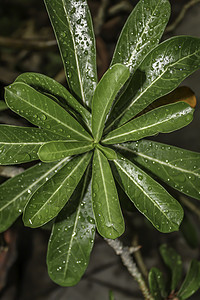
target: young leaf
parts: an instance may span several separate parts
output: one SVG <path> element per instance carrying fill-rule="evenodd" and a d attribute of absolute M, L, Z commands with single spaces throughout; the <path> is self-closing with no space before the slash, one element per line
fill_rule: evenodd
<path fill-rule="evenodd" d="M 165 281 L 163 275 L 163 274 L 158 268 L 152 267 L 150 271 L 148 277 L 149 286 L 151 294 L 155 300 L 161 300 L 167 296 L 166 294 L 165 285 Z"/>
<path fill-rule="evenodd" d="M 105 123 L 106 117 L 117 94 L 121 88 L 127 80 L 130 74 L 128 68 L 121 64 L 117 64 L 113 66 L 106 72 L 97 86 L 92 101 L 92 131 L 96 142 L 98 142 L 101 138 L 103 130 Z"/>
<path fill-rule="evenodd" d="M 74 140 L 89 140 L 93 139 L 90 136 L 76 120 L 65 110 L 61 106 L 56 103 L 50 98 L 38 92 L 31 87 L 23 83 L 19 82 L 13 84 L 6 88 L 5 98 L 8 105 L 11 109 L 35 125 L 39 126 L 45 129 L 50 130 L 59 135 L 66 138 Z"/>
<path fill-rule="evenodd" d="M 108 160 L 113 160 L 117 158 L 117 156 L 116 152 L 112 149 L 108 147 L 105 147 L 100 144 L 97 144 L 96 146 L 100 151 L 101 149 L 101 152 L 105 155 Z"/>
<path fill-rule="evenodd" d="M 64 66 L 69 87 L 73 93 L 87 105 L 91 106 L 91 101 L 96 85 L 97 80 L 96 69 L 96 60 L 95 41 L 90 13 L 86 0 L 79 1 L 77 2 L 73 0 L 59 0 L 55 1 L 49 0 L 45 0 L 46 7 L 58 42 Z"/>
<path fill-rule="evenodd" d="M 184 79 L 195 71 L 200 67 L 200 39 L 198 38 L 187 36 L 178 36 L 167 40 L 162 43 L 155 48 L 148 54 L 135 73 L 132 78 L 130 84 L 113 111 L 113 115 L 115 119 L 109 126 L 110 127 L 117 121 L 119 126 L 125 123 L 135 116 L 156 99 L 167 94 L 176 88 Z"/>
<path fill-rule="evenodd" d="M 81 155 L 71 159 L 63 168 L 42 186 L 37 190 L 31 198 L 25 209 L 23 219 L 25 225 L 33 228 L 38 227 L 43 225 L 55 217 L 65 205 L 71 196 L 73 192 L 83 175 L 88 165 L 91 158 L 90 152 L 85 154 Z"/>
<path fill-rule="evenodd" d="M 164 233 L 171 232 L 178 230 L 181 222 L 183 218 L 183 210 L 180 204 L 159 184 L 143 171 L 127 159 L 123 157 L 119 156 L 119 158 L 114 161 L 116 168 L 117 169 L 113 168 L 114 173 L 117 180 L 122 188 L 123 189 L 139 211 L 160 231 Z"/>
<path fill-rule="evenodd" d="M 193 118 L 193 114 L 194 110 L 189 105 L 184 102 L 180 102 L 178 103 L 171 104 L 164 106 L 160 107 L 148 112 L 145 114 L 137 118 L 110 132 L 105 138 L 102 142 L 106 144 L 122 143 L 128 141 L 135 141 L 142 138 L 158 134 L 159 132 L 164 133 L 168 133 L 181 128 L 185 126 L 191 122 Z"/>
<path fill-rule="evenodd" d="M 171 291 L 175 291 L 176 288 L 181 278 L 182 274 L 182 261 L 180 255 L 172 248 L 167 246 L 167 245 L 164 244 L 160 246 L 160 253 L 165 263 L 169 268 L 170 269 L 172 274 L 171 281 Z"/>
<path fill-rule="evenodd" d="M 61 104 L 65 106 L 67 105 L 68 106 L 81 116 L 86 123 L 90 124 L 91 120 L 91 116 L 88 110 L 83 107 L 68 91 L 66 88 L 59 83 L 53 79 L 49 77 L 42 74 L 36 73 L 30 72 L 32 73 L 24 73 L 18 76 L 15 82 L 22 82 L 28 85 L 29 85 L 38 91 L 42 93 L 50 94 L 51 95 L 58 99 Z"/>
<path fill-rule="evenodd" d="M 141 140 L 141 141 L 123 144 L 117 146 L 117 150 L 123 151 L 123 154 L 161 179 L 166 183 L 176 189 L 192 197 L 200 200 L 200 186 L 199 182 L 200 178 L 200 153 L 190 151 L 156 142 L 147 140 Z"/>
<path fill-rule="evenodd" d="M 101 151 L 97 149 L 95 149 L 93 160 L 92 181 L 92 193 L 93 209 L 95 217 L 97 229 L 102 236 L 110 239 L 114 239 L 120 236 L 124 231 L 124 224 L 123 217 L 121 211 L 117 192 L 111 170 L 107 159 Z"/>
<path fill-rule="evenodd" d="M 180 290 L 179 290 L 177 295 L 178 297 L 178 299 L 183 300 L 187 299 L 195 293 L 200 287 L 200 262 L 199 262 L 194 259 L 193 259 L 191 263 L 190 268 L 182 285 L 181 286 Z"/>
<path fill-rule="evenodd" d="M 122 63 L 129 67 L 131 74 L 135 71 L 146 55 L 158 44 L 161 37 L 169 19 L 170 15 L 170 4 L 168 0 L 147 0 L 143 1 L 141 0 L 135 7 L 129 17 L 120 35 L 112 60 L 112 64 L 118 63 Z"/>
<path fill-rule="evenodd" d="M 68 156 L 73 155 L 80 154 L 89 151 L 93 149 L 94 145 L 93 143 L 85 142 L 81 142 L 61 141 L 55 141 L 51 142 L 48 142 L 41 146 L 39 150 L 38 155 L 41 161 L 46 162 L 55 161 Z"/>
<path fill-rule="evenodd" d="M 58 162 L 46 164 L 40 163 L 32 167 L 20 174 L 8 180 L 0 186 L 0 232 L 6 231 L 21 214 L 25 206 L 33 193 L 43 184 L 49 179 L 62 167 L 66 164 L 69 159 L 66 158 Z"/>
<path fill-rule="evenodd" d="M 0 100 L 0 112 L 5 110 L 9 108 L 8 107 L 4 101 L 2 100 Z"/>
<path fill-rule="evenodd" d="M 60 137 L 53 133 L 37 128 L 24 127 L 16 126 L 4 125 L 0 125 L 0 165 L 18 164 L 21 163 L 36 160 L 38 160 L 38 156 L 37 153 L 41 145 L 49 141 L 56 140 L 60 139 Z"/>
<path fill-rule="evenodd" d="M 92 209 L 91 194 L 91 186 L 88 187 L 88 173 L 74 192 L 70 200 L 64 208 L 59 214 L 54 224 L 48 247 L 47 258 L 48 272 L 51 279 L 61 286 L 71 286 L 78 283 L 84 273 L 89 261 L 90 253 L 93 247 L 95 232 L 95 223 Z"/>

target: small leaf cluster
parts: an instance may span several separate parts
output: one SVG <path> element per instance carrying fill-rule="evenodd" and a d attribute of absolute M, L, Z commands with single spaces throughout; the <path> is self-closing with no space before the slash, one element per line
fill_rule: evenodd
<path fill-rule="evenodd" d="M 140 0 L 126 22 L 118 41 L 110 67 L 98 83 L 97 78 L 95 41 L 90 13 L 86 0 L 44 0 L 58 43 L 66 74 L 69 91 L 63 86 L 47 76 L 35 73 L 26 73 L 19 76 L 14 83 L 6 88 L 5 97 L 8 107 L 37 127 L 25 127 L 0 125 L 0 165 L 11 165 L 40 160 L 40 162 L 0 186 L 0 230 L 4 232 L 22 213 L 25 226 L 36 228 L 54 220 L 53 226 L 48 248 L 47 259 L 49 275 L 57 283 L 64 286 L 74 285 L 79 281 L 87 266 L 95 235 L 95 227 L 103 237 L 114 239 L 122 235 L 125 227 L 118 194 L 122 189 L 139 211 L 160 231 L 165 233 L 178 230 L 183 218 L 183 208 L 155 178 L 180 191 L 200 200 L 200 154 L 175 147 L 151 141 L 143 138 L 180 129 L 192 121 L 194 109 L 188 104 L 182 101 L 160 105 L 153 109 L 149 107 L 154 101 L 176 89 L 183 80 L 200 67 L 200 39 L 188 36 L 175 37 L 158 44 L 170 16 L 170 5 L 168 0 Z"/>
<path fill-rule="evenodd" d="M 200 263 L 194 259 L 191 261 L 189 269 L 183 282 L 177 291 L 177 286 L 179 286 L 180 281 L 182 277 L 182 261 L 181 257 L 174 249 L 170 247 L 165 244 L 160 246 L 160 253 L 163 260 L 165 264 L 170 271 L 171 275 L 171 280 L 167 282 L 163 274 L 158 268 L 154 267 L 150 270 L 148 278 L 150 290 L 154 300 L 171 299 L 175 299 L 183 300 L 187 299 L 193 295 L 200 287 Z"/>

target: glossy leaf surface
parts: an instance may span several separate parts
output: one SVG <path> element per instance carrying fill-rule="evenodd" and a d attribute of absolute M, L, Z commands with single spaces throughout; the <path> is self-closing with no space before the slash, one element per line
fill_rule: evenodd
<path fill-rule="evenodd" d="M 39 157 L 41 161 L 46 162 L 55 161 L 68 156 L 80 154 L 88 151 L 92 150 L 94 146 L 93 143 L 85 142 L 80 142 L 60 141 L 53 141 L 55 142 L 50 142 L 46 143 L 40 147 L 38 154 Z"/>
<path fill-rule="evenodd" d="M 150 111 L 143 115 L 129 122 L 109 133 L 102 142 L 107 144 L 120 143 L 128 141 L 135 141 L 143 138 L 149 136 L 155 135 L 159 133 L 168 133 L 181 128 L 185 126 L 191 122 L 193 118 L 193 114 L 194 110 L 189 105 L 184 102 L 180 102 L 178 103 L 171 104 L 164 106 L 160 107 L 154 110 Z"/>
<path fill-rule="evenodd" d="M 96 144 L 98 145 L 96 146 L 100 151 L 101 149 L 101 152 L 105 155 L 108 160 L 113 160 L 117 158 L 117 156 L 116 152 L 112 149 L 108 147 L 105 147 L 100 144 Z"/>
<path fill-rule="evenodd" d="M 124 154 L 134 162 L 135 162 L 161 179 L 166 183 L 176 189 L 192 197 L 200 200 L 200 153 L 190 151 L 160 143 L 152 141 L 146 140 L 141 140 L 141 141 L 123 144 L 116 147 L 121 151 L 125 151 Z"/>
<path fill-rule="evenodd" d="M 61 138 L 57 135 L 47 131 L 36 128 L 25 127 L 5 125 L 0 125 L 0 164 L 3 165 L 16 164 L 31 161 L 39 159 L 37 153 L 41 145 L 47 142 L 53 140 L 57 140 Z"/>
<path fill-rule="evenodd" d="M 180 300 L 184 300 L 187 299 L 195 293 L 200 287 L 200 262 L 196 261 L 198 260 L 193 259 L 191 263 L 190 268 L 182 285 L 177 295 Z"/>
<path fill-rule="evenodd" d="M 25 225 L 33 228 L 41 226 L 45 224 L 56 216 L 65 205 L 69 199 L 84 173 L 87 166 L 91 158 L 91 153 L 80 155 L 72 159 L 56 174 L 34 193 L 26 207 L 24 214 L 24 223 Z"/>
<path fill-rule="evenodd" d="M 8 229 L 16 219 L 20 216 L 23 211 L 25 206 L 34 192 L 43 184 L 49 179 L 63 166 L 67 163 L 68 159 L 65 158 L 61 161 L 55 163 L 43 164 L 45 163 L 40 163 L 32 167 L 20 174 L 8 180 L 0 186 L 0 233 Z"/>
<path fill-rule="evenodd" d="M 174 291 L 176 288 L 181 278 L 182 272 L 182 261 L 180 256 L 173 248 L 166 246 L 168 245 L 163 244 L 160 248 L 160 253 L 165 263 L 169 268 L 171 271 L 172 276 L 171 277 L 171 291 Z"/>
<path fill-rule="evenodd" d="M 168 0 L 141 0 L 135 7 L 129 17 L 122 31 L 117 44 L 112 60 L 112 64 L 118 63 L 122 63 L 129 67 L 131 74 L 135 71 L 146 55 L 158 44 L 161 37 L 169 19 L 171 8 Z"/>
<path fill-rule="evenodd" d="M 183 218 L 183 210 L 180 204 L 159 184 L 143 171 L 131 162 L 124 158 L 119 158 L 114 161 L 116 168 L 117 169 L 113 168 L 114 173 L 116 178 L 120 185 L 134 204 L 139 211 L 160 231 L 165 233 L 174 231 L 178 230 L 178 229 Z"/>
<path fill-rule="evenodd" d="M 195 71 L 200 67 L 200 39 L 198 38 L 186 36 L 178 36 L 165 41 L 152 50 L 146 57 L 135 73 L 127 89 L 120 100 L 119 105 L 116 106 L 113 115 L 116 119 L 115 121 L 120 119 L 118 125 L 122 125 L 140 112 L 155 100 L 167 94 L 176 88 L 184 79 Z"/>
<path fill-rule="evenodd" d="M 163 274 L 158 268 L 153 267 L 150 271 L 148 277 L 149 286 L 151 294 L 155 300 L 163 300 L 166 296 L 165 285 L 164 276 L 163 278 Z"/>
<path fill-rule="evenodd" d="M 48 271 L 51 279 L 61 286 L 71 286 L 77 284 L 84 273 L 89 261 L 90 253 L 93 247 L 95 232 L 95 222 L 92 209 L 91 194 L 91 186 L 88 187 L 88 177 L 87 175 L 75 191 L 67 204 L 59 214 L 54 224 L 48 247 L 47 259 Z"/>
<path fill-rule="evenodd" d="M 23 83 L 18 82 L 13 84 L 6 88 L 5 98 L 8 105 L 11 109 L 35 125 L 39 126 L 45 129 L 50 130 L 55 133 L 63 137 L 74 140 L 89 140 L 93 139 L 90 136 L 76 120 L 63 108 L 50 98 L 38 92 L 31 87 Z"/>
<path fill-rule="evenodd" d="M 2 100 L 0 100 L 0 112 L 5 110 L 9 108 L 8 107 L 4 101 Z"/>
<path fill-rule="evenodd" d="M 86 109 L 70 94 L 66 88 L 59 83 L 53 79 L 49 77 L 42 74 L 36 73 L 30 72 L 32 73 L 24 73 L 18 76 L 15 82 L 22 82 L 28 85 L 29 85 L 38 91 L 42 93 L 46 93 L 54 96 L 59 102 L 60 103 L 67 108 L 66 105 L 70 107 L 71 108 L 82 117 L 85 121 L 85 122 L 90 123 L 91 116 L 87 109 Z"/>
<path fill-rule="evenodd" d="M 130 74 L 128 68 L 120 64 L 116 64 L 109 69 L 104 75 L 98 84 L 93 96 L 92 103 L 92 131 L 96 142 L 98 142 L 101 138 L 103 130 L 105 123 L 106 117 L 117 94 L 121 88 L 127 80 Z"/>
<path fill-rule="evenodd" d="M 55 1 L 49 0 L 45 0 L 46 7 L 58 42 L 65 70 L 68 83 L 71 90 L 78 98 L 82 100 L 85 105 L 90 105 L 94 90 L 95 90 L 97 80 L 96 69 L 96 60 L 95 41 L 90 13 L 86 0 L 79 1 L 69 0 L 59 0 Z"/>
<path fill-rule="evenodd" d="M 97 228 L 99 232 L 102 236 L 110 239 L 114 239 L 120 236 L 124 231 L 124 222 L 121 211 L 117 192 L 116 188 L 110 167 L 108 160 L 100 150 L 96 149 L 94 155 L 93 159 L 92 190 L 92 195 L 93 207 L 96 223 Z"/>

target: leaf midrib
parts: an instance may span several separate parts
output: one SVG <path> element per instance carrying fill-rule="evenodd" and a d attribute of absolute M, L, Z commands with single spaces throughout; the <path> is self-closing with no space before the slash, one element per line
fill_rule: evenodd
<path fill-rule="evenodd" d="M 66 160 L 66 161 L 70 159 L 68 158 L 69 157 L 65 158 L 57 164 L 47 172 L 38 179 L 32 184 L 25 189 L 19 194 L 11 201 L 2 207 L 0 208 L 0 212 L 1 211 L 14 202 L 14 201 L 20 197 L 29 190 L 41 180 L 45 177 L 50 173 L 52 172 L 60 165 Z"/>
<path fill-rule="evenodd" d="M 103 140 L 103 142 L 113 140 L 111 139 L 116 139 L 116 138 L 125 136 L 131 134 L 135 132 L 137 132 L 150 128 L 152 128 L 158 125 L 166 123 L 173 119 L 174 119 L 174 114 L 172 115 L 171 115 L 166 119 L 160 122 L 154 123 L 144 127 L 140 127 L 138 130 L 137 128 L 135 129 L 122 134 L 111 137 L 107 139 Z M 190 113 L 191 109 L 188 107 L 187 111 L 188 110 Z M 118 129 L 116 129 L 116 131 L 121 129 L 123 126 Z M 124 125 L 125 126 L 127 126 L 128 123 Z M 136 118 L 134 121 L 137 120 Z M 174 113 L 176 114 L 178 113 Z"/>
<path fill-rule="evenodd" d="M 123 169 L 119 163 L 118 164 L 117 160 L 114 160 L 114 161 L 122 171 L 124 173 L 125 173 L 128 178 L 140 189 L 151 202 L 154 206 L 156 206 L 160 213 L 165 216 L 165 217 L 173 227 L 174 225 L 174 224 L 167 216 L 160 208 L 156 201 L 154 203 L 147 193 L 143 190 L 141 186 L 137 184 L 137 183 L 133 178 L 133 177 L 128 174 L 125 169 Z M 176 222 L 175 224 L 177 225 Z"/>

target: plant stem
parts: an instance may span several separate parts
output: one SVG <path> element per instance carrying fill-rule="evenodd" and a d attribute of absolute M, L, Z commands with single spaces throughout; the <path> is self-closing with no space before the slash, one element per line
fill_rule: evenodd
<path fill-rule="evenodd" d="M 7 178 L 14 177 L 19 174 L 23 172 L 24 170 L 23 168 L 19 167 L 5 166 L 1 166 L 0 169 L 0 176 L 7 177 Z"/>
<path fill-rule="evenodd" d="M 104 240 L 109 244 L 107 245 L 111 246 L 118 256 L 119 254 L 121 258 L 124 265 L 127 269 L 131 275 L 138 283 L 141 291 L 143 295 L 146 300 L 154 300 L 149 291 L 143 278 L 141 273 L 139 271 L 131 256 L 131 253 L 138 251 L 138 247 L 134 248 L 134 247 L 131 248 L 131 252 L 130 254 L 130 249 L 127 247 L 123 246 L 122 242 L 117 239 L 113 240 L 104 238 L 106 239 Z"/>
<path fill-rule="evenodd" d="M 184 205 L 189 209 L 200 218 L 200 208 L 198 207 L 187 198 L 183 196 L 180 196 L 179 198 L 180 202 Z"/>
<path fill-rule="evenodd" d="M 184 5 L 178 16 L 174 22 L 166 28 L 165 33 L 168 33 L 174 31 L 179 24 L 184 18 L 185 15 L 187 11 L 188 10 L 193 6 L 198 3 L 200 3 L 200 0 L 192 0 L 190 1 Z"/>
<path fill-rule="evenodd" d="M 145 264 L 144 263 L 141 253 L 140 249 L 137 250 L 139 251 L 134 252 L 134 256 L 138 266 L 141 272 L 145 279 L 149 278 L 148 277 L 148 271 Z M 134 247 L 139 247 L 138 241 L 138 237 L 139 236 L 135 235 L 132 241 L 133 248 Z"/>

